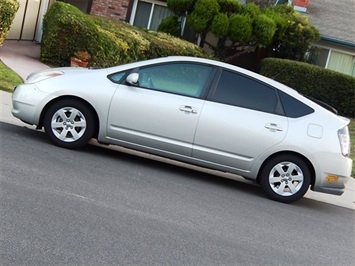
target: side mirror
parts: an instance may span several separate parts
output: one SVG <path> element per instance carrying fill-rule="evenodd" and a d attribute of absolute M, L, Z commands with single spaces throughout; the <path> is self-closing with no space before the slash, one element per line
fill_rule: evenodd
<path fill-rule="evenodd" d="M 139 81 L 138 83 L 139 78 L 139 74 L 137 73 L 132 73 L 128 75 L 126 79 L 126 82 L 131 85 L 135 86 L 139 85 Z"/>

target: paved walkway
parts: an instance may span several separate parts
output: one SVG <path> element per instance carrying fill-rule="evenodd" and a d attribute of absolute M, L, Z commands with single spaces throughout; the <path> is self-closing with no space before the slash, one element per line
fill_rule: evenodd
<path fill-rule="evenodd" d="M 5 41 L 2 47 L 0 47 L 0 58 L 3 63 L 13 70 L 24 80 L 25 80 L 30 73 L 40 70 L 45 69 L 50 67 L 42 63 L 38 60 L 40 53 L 40 45 L 30 41 Z"/>
<path fill-rule="evenodd" d="M 0 60 L 17 73 L 24 79 L 32 72 L 48 68 L 46 65 L 38 61 L 40 50 L 40 46 L 33 42 L 28 42 L 24 41 L 20 42 L 16 41 L 6 41 L 1 48 L 0 46 Z M 351 178 L 347 184 L 345 191 L 342 196 L 338 196 L 315 192 L 309 190 L 304 197 L 348 208 L 355 209 L 355 179 Z M 11 111 L 12 106 L 11 99 L 11 94 L 6 92 L 0 91 L 0 102 L 1 106 L 0 113 L 0 121 L 30 127 L 12 116 Z M 239 181 L 246 182 L 242 177 Z"/>

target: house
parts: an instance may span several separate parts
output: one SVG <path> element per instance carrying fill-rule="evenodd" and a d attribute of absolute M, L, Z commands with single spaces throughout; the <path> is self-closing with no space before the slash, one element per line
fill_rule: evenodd
<path fill-rule="evenodd" d="M 8 34 L 7 39 L 21 40 L 28 40 L 33 41 L 35 40 L 40 41 L 42 32 L 41 33 L 42 23 L 43 17 L 50 4 L 51 4 L 56 0 L 18 0 L 20 5 L 19 9 L 16 14 L 11 28 Z"/>
<path fill-rule="evenodd" d="M 77 7 L 83 12 L 91 14 L 125 21 L 133 25 L 155 30 L 156 30 L 162 19 L 170 15 L 171 11 L 167 7 L 166 1 L 148 0 L 60 0 L 63 2 L 69 3 Z M 20 7 L 14 19 L 13 24 L 7 38 L 11 40 L 24 40 L 41 42 L 42 33 L 42 23 L 44 14 L 51 4 L 52 4 L 57 0 L 18 0 L 20 4 Z"/>
<path fill-rule="evenodd" d="M 316 64 L 329 69 L 355 76 L 355 0 L 343 0 L 339 1 L 325 0 L 275 0 L 275 4 L 289 3 L 298 11 L 308 16 L 310 21 L 315 27 L 319 29 L 321 36 L 321 40 L 316 44 L 319 48 L 319 54 L 313 56 Z M 136 26 L 142 27 L 153 30 L 156 30 L 162 19 L 172 14 L 167 7 L 166 0 L 60 0 L 63 2 L 69 3 L 77 7 L 82 11 L 91 14 L 124 21 Z M 14 23 L 10 31 L 7 39 L 28 40 L 40 42 L 42 34 L 41 30 L 43 16 L 47 8 L 56 0 L 19 0 L 20 4 L 20 8 L 15 18 Z M 246 0 L 238 0 L 244 5 Z"/>
<path fill-rule="evenodd" d="M 320 41 L 315 44 L 319 47 L 319 53 L 315 58 L 315 63 L 320 66 L 353 76 L 355 77 L 355 0 L 343 0 L 339 1 L 327 0 L 309 0 L 308 6 L 306 12 L 310 22 L 320 31 L 321 37 Z"/>

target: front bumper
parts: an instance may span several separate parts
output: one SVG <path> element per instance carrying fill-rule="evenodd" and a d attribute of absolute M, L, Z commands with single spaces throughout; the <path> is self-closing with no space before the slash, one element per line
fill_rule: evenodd
<path fill-rule="evenodd" d="M 14 92 L 12 96 L 12 103 L 13 107 L 11 111 L 13 116 L 27 123 L 31 124 L 38 125 L 41 111 L 43 107 L 42 104 L 49 94 L 39 91 L 35 84 L 21 84 L 15 88 Z"/>

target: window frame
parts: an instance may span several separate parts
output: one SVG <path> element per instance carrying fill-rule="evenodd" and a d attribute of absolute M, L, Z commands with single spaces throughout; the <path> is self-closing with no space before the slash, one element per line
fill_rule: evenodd
<path fill-rule="evenodd" d="M 135 17 L 136 19 L 136 14 L 139 2 L 144 2 L 152 4 L 150 11 L 148 22 L 148 24 L 145 28 L 149 30 L 150 30 L 151 25 L 153 18 L 154 10 L 156 5 L 162 6 L 168 8 L 167 6 L 167 2 L 160 1 L 156 0 L 134 0 L 133 4 L 132 11 L 129 22 L 129 24 L 134 25 Z"/>

